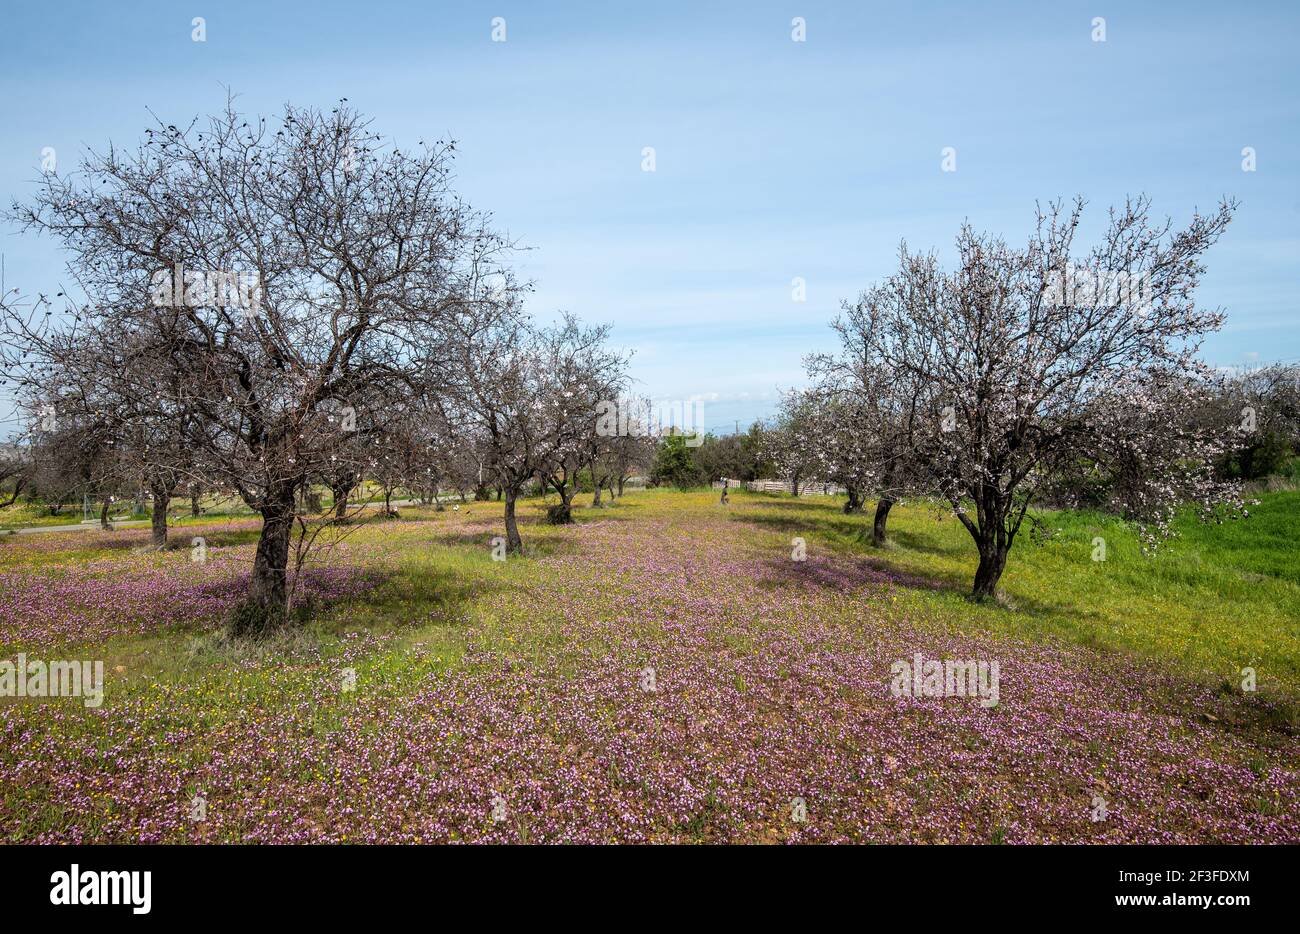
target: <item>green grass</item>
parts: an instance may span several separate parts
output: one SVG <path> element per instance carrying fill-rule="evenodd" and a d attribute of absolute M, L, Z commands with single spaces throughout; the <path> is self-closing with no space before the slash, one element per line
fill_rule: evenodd
<path fill-rule="evenodd" d="M 1154 557 L 1143 556 L 1132 528 L 1112 518 L 1088 513 L 1043 512 L 1037 517 L 1049 534 L 1019 539 L 1011 554 L 999 603 L 973 604 L 967 598 L 977 557 L 969 534 L 950 513 L 922 501 L 898 505 L 890 516 L 890 543 L 880 550 L 869 545 L 872 511 L 843 516 L 843 499 L 732 492 L 730 506 L 719 506 L 717 491 L 650 490 L 631 494 L 609 510 L 575 509 L 576 522 L 659 523 L 664 542 L 711 525 L 714 536 L 736 541 L 759 569 L 770 555 L 786 555 L 790 537 L 804 537 L 811 556 L 833 552 L 906 575 L 914 585 L 894 588 L 860 620 L 992 633 L 1033 642 L 1053 641 L 1148 659 L 1161 670 L 1217 685 L 1239 683 L 1241 667 L 1256 667 L 1262 700 L 1279 699 L 1277 720 L 1223 725 L 1249 731 L 1263 747 L 1295 726 L 1293 711 L 1300 708 L 1300 579 L 1293 553 L 1300 538 L 1300 493 L 1265 493 L 1249 519 L 1214 527 L 1181 517 L 1177 537 Z M 398 702 L 452 670 L 476 670 L 479 649 L 537 667 L 558 660 L 560 672 L 572 671 L 605 652 L 600 631 L 567 642 L 556 598 L 564 594 L 563 563 L 539 564 L 538 556 L 582 556 L 572 529 L 539 523 L 547 502 L 539 498 L 520 504 L 527 555 L 493 563 L 486 540 L 500 531 L 501 503 L 472 503 L 439 514 L 431 507 L 402 507 L 400 519 L 357 522 L 346 541 L 368 549 L 381 542 L 389 575 L 381 585 L 322 611 L 305 628 L 257 644 L 233 643 L 217 633 L 172 626 L 144 635 L 116 636 L 68 656 L 102 658 L 114 689 L 106 704 L 142 704 L 152 742 L 169 744 L 172 731 L 196 737 L 169 750 L 159 768 L 183 771 L 202 765 L 209 740 L 269 711 L 293 711 L 294 726 L 325 738 L 343 728 L 360 695 L 340 694 L 321 704 L 321 686 L 353 666 L 367 698 Z M 96 814 L 68 814 L 46 788 L 34 787 L 4 802 L 17 816 L 8 837 L 17 841 L 71 819 L 94 835 Z M 98 550 L 72 540 L 36 554 L 0 543 L 0 571 L 105 559 L 117 551 L 117 535 Z M 106 741 L 97 717 L 68 717 L 57 727 L 67 741 L 102 750 Z M 583 609 L 597 618 L 618 618 L 622 591 L 614 580 L 607 589 L 582 590 Z M 728 629 L 709 646 L 735 656 L 758 651 L 761 620 L 744 629 Z M 257 532 L 251 527 L 209 532 L 213 547 L 252 544 Z M 1106 561 L 1091 560 L 1096 536 L 1106 540 Z M 761 694 L 763 685 L 738 679 L 735 690 Z M 994 826 L 988 842 L 1001 842 L 1008 831 Z M 708 822 L 696 813 L 700 835 Z"/>
<path fill-rule="evenodd" d="M 5 530 L 44 526 L 67 525 L 75 525 L 81 522 L 82 512 L 80 505 L 65 506 L 59 515 L 50 515 L 49 508 L 41 504 L 19 502 L 0 510 L 0 530 Z"/>
<path fill-rule="evenodd" d="M 1056 640 L 1173 663 L 1186 674 L 1236 685 L 1244 667 L 1256 668 L 1260 691 L 1300 692 L 1300 492 L 1262 493 L 1249 518 L 1214 525 L 1185 514 L 1174 524 L 1178 534 L 1153 556 L 1143 555 L 1132 527 L 1112 517 L 1082 512 L 1041 512 L 1036 515 L 1047 536 L 1030 535 L 1028 523 L 1011 552 L 997 604 L 976 605 L 967 598 L 977 558 L 971 537 L 950 512 L 927 502 L 902 503 L 891 512 L 887 547 L 870 546 L 871 502 L 861 515 L 842 515 L 843 497 L 793 497 L 732 491 L 731 520 L 759 529 L 806 538 L 810 549 L 825 547 L 940 586 L 901 589 L 910 613 L 937 625 L 980 630 L 1032 640 Z M 482 594 L 504 587 L 526 589 L 531 567 L 527 560 L 494 568 L 482 541 L 462 541 L 449 534 L 433 548 L 401 547 L 394 576 L 375 593 L 318 619 L 310 629 L 326 650 L 351 630 L 393 637 L 399 649 L 417 645 L 451 663 L 463 653 L 462 633 Z M 611 510 L 574 510 L 579 523 L 593 517 L 628 521 L 716 507 L 717 493 L 652 490 L 633 494 Z M 12 569 L 32 562 L 93 560 L 104 552 L 69 543 L 69 549 L 44 557 L 0 550 L 0 565 Z M 175 639 L 155 638 L 144 670 L 161 671 L 195 664 Z M 354 534 L 404 539 L 409 520 L 437 516 L 431 507 L 403 507 L 402 519 L 363 528 Z M 565 529 L 529 524 L 525 534 L 533 555 L 565 549 Z M 233 510 L 177 520 L 178 527 L 251 516 Z M 255 529 L 224 532 L 221 544 L 252 542 Z M 501 503 L 470 503 L 473 512 L 499 517 Z M 134 645 L 122 647 L 132 670 L 141 671 L 140 650 Z M 1105 561 L 1093 561 L 1094 538 L 1105 539 Z M 535 632 L 537 653 L 557 648 Z M 546 503 L 536 498 L 522 508 L 540 515 Z"/>
<path fill-rule="evenodd" d="M 1152 556 L 1143 556 L 1133 529 L 1113 517 L 1075 512 L 1041 512 L 1037 517 L 1048 531 L 1046 537 L 1034 537 L 1025 529 L 1014 545 L 1000 587 L 1003 598 L 998 605 L 974 605 L 966 599 L 978 559 L 971 537 L 950 512 L 922 502 L 895 507 L 890 517 L 890 541 L 883 550 L 870 546 L 871 505 L 860 517 L 839 514 L 844 500 L 743 494 L 742 501 L 768 501 L 737 515 L 736 520 L 797 534 L 841 552 L 860 554 L 885 567 L 943 583 L 942 591 L 912 590 L 909 599 L 923 612 L 948 625 L 977 628 L 1028 639 L 1053 639 L 1170 662 L 1187 673 L 1237 685 L 1243 667 L 1255 667 L 1261 690 L 1300 691 L 1300 492 L 1264 493 L 1249 518 L 1208 526 L 1185 514 L 1174 524 L 1178 535 Z M 1094 538 L 1105 539 L 1105 561 L 1093 561 Z"/>

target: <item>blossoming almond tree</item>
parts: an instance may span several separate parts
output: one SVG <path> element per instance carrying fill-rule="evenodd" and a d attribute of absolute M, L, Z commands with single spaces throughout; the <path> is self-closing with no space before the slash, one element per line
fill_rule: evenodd
<path fill-rule="evenodd" d="M 1201 259 L 1230 221 L 1235 204 L 1225 202 L 1207 216 L 1197 212 L 1183 230 L 1149 220 L 1149 200 L 1139 197 L 1110 212 L 1108 228 L 1098 244 L 1080 255 L 1074 241 L 1085 203 L 1053 204 L 1038 213 L 1035 231 L 1024 249 L 963 227 L 957 239 L 957 266 L 945 273 L 933 254 L 917 255 L 901 248 L 899 269 L 887 284 L 889 295 L 869 336 L 869 355 L 899 379 L 927 387 L 913 448 L 934 490 L 947 500 L 980 551 L 972 595 L 979 600 L 993 595 L 1029 505 L 1051 480 L 1082 460 L 1106 464 L 1124 473 L 1127 511 L 1135 518 L 1150 520 L 1150 542 L 1166 529 L 1169 512 L 1180 500 L 1193 499 L 1207 516 L 1241 512 L 1240 490 L 1216 480 L 1206 467 L 1235 426 L 1222 425 L 1214 432 L 1182 432 L 1199 364 L 1195 356 L 1203 336 L 1221 326 L 1223 313 L 1197 307 L 1192 296 L 1204 270 Z"/>
<path fill-rule="evenodd" d="M 829 480 L 828 474 L 818 472 L 825 464 L 826 444 L 823 434 L 820 408 L 821 402 L 816 394 L 800 390 L 792 390 L 782 394 L 777 414 L 764 436 L 763 456 L 772 462 L 778 476 L 789 478 L 792 495 L 799 496 L 804 479 Z"/>
<path fill-rule="evenodd" d="M 838 352 L 809 355 L 804 364 L 820 402 L 817 406 L 821 452 L 831 477 L 847 487 L 846 514 L 860 510 L 865 495 L 874 493 L 877 500 L 871 541 L 878 546 L 885 544 L 888 516 L 896 500 L 918 488 L 914 444 L 920 407 L 929 389 L 912 374 L 889 370 L 871 355 L 872 342 L 885 308 L 897 298 L 888 282 L 863 293 L 855 302 L 843 304 L 843 313 L 831 324 L 842 344 Z"/>

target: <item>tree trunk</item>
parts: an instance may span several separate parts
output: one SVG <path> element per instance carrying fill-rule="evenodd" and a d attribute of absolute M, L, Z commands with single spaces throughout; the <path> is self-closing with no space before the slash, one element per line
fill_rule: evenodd
<path fill-rule="evenodd" d="M 792 477 L 792 495 L 797 498 L 800 494 L 800 481 L 801 477 L 799 472 L 795 472 Z"/>
<path fill-rule="evenodd" d="M 1006 517 L 1011 506 L 1010 497 L 995 486 L 983 485 L 974 496 L 978 511 L 978 522 L 974 524 L 965 513 L 959 511 L 958 515 L 975 540 L 980 556 L 972 591 L 972 600 L 981 601 L 995 597 L 997 585 L 1005 568 L 1007 556 L 1015 536 L 1015 529 L 1006 530 Z"/>
<path fill-rule="evenodd" d="M 873 523 L 872 544 L 878 547 L 882 546 L 886 543 L 887 525 L 888 516 L 893 504 L 893 500 L 882 496 L 878 501 Z"/>
<path fill-rule="evenodd" d="M 594 495 L 592 505 L 595 508 L 603 508 L 602 495 L 602 486 L 601 482 L 596 482 L 594 485 Z"/>
<path fill-rule="evenodd" d="M 516 492 L 512 490 L 505 493 L 505 522 L 507 537 L 507 552 L 517 554 L 522 552 L 522 540 L 517 526 L 515 510 L 516 502 Z"/>
<path fill-rule="evenodd" d="M 151 544 L 155 549 L 160 550 L 165 549 L 167 542 L 167 512 L 170 500 L 170 492 L 164 486 L 158 485 L 150 488 L 152 503 L 151 532 Z"/>
<path fill-rule="evenodd" d="M 353 484 L 341 482 L 331 486 L 334 503 L 334 514 L 336 520 L 341 520 L 346 517 L 349 495 Z"/>
<path fill-rule="evenodd" d="M 501 487 L 496 488 L 496 500 L 501 502 L 503 495 L 503 491 Z"/>
<path fill-rule="evenodd" d="M 980 544 L 980 558 L 975 577 L 972 596 L 977 602 L 995 597 L 997 585 L 1005 568 L 1009 548 L 994 541 Z"/>
<path fill-rule="evenodd" d="M 854 487 L 850 486 L 846 486 L 846 490 L 848 498 L 843 508 L 844 514 L 850 514 L 860 512 L 863 505 L 863 500 L 860 491 Z"/>
<path fill-rule="evenodd" d="M 100 514 L 100 524 L 102 529 L 107 530 L 112 530 L 112 526 L 109 520 L 110 502 L 106 497 L 102 502 Z"/>
<path fill-rule="evenodd" d="M 201 516 L 200 499 L 200 495 L 197 487 L 192 487 L 190 493 L 190 505 L 192 518 Z"/>
<path fill-rule="evenodd" d="M 294 519 L 294 488 L 290 486 L 278 491 L 262 510 L 263 525 L 257 546 L 247 600 L 232 616 L 230 628 L 233 636 L 258 636 L 284 625 L 287 619 L 288 603 L 287 570 Z"/>
<path fill-rule="evenodd" d="M 560 504 L 548 507 L 546 514 L 546 520 L 549 524 L 560 525 L 572 523 L 571 503 L 577 492 L 577 486 L 576 479 L 571 487 L 567 479 L 559 481 L 552 478 L 550 483 L 561 499 Z"/>
<path fill-rule="evenodd" d="M 27 480 L 25 476 L 21 476 L 16 479 L 14 488 L 12 494 L 6 502 L 0 503 L 0 508 L 6 508 L 17 502 L 26 484 Z"/>
<path fill-rule="evenodd" d="M 617 482 L 617 494 L 619 498 L 622 498 L 624 494 L 624 490 L 625 478 L 620 476 Z"/>

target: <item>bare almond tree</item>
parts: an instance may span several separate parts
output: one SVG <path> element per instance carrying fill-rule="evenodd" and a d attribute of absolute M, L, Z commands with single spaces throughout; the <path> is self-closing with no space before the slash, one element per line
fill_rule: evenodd
<path fill-rule="evenodd" d="M 180 125 L 158 122 L 134 149 L 87 153 L 77 175 L 47 175 L 31 204 L 15 204 L 11 213 L 24 226 L 59 238 L 70 253 L 69 272 L 84 294 L 75 309 L 83 342 L 105 350 L 89 367 L 106 367 L 117 343 L 129 340 L 139 365 L 126 371 L 142 399 L 156 385 L 161 398 L 194 414 L 186 439 L 218 488 L 235 490 L 263 520 L 246 601 L 230 622 L 232 633 L 253 634 L 275 628 L 288 618 L 288 560 L 297 494 L 309 478 L 320 478 L 350 451 L 349 434 L 356 422 L 381 420 L 382 412 L 363 411 L 367 400 L 425 393 L 445 336 L 440 325 L 462 302 L 467 283 L 493 262 L 504 245 L 450 187 L 455 144 L 438 140 L 404 152 L 389 145 L 342 101 L 331 112 L 287 107 L 277 123 L 239 114 L 231 103 L 217 116 Z M 37 358 L 50 349 L 49 333 L 71 325 L 57 319 L 41 333 L 8 315 L 5 342 Z M 22 366 L 11 352 L 5 364 Z"/>
<path fill-rule="evenodd" d="M 444 382 L 454 388 L 444 414 L 449 424 L 485 448 L 484 465 L 504 495 L 507 551 L 519 554 L 523 549 L 516 512 L 518 501 L 529 482 L 551 483 L 567 463 L 578 463 L 583 441 L 595 428 L 596 406 L 602 386 L 619 380 L 626 359 L 605 346 L 609 326 L 586 327 L 570 314 L 551 327 L 537 328 L 519 309 L 517 291 L 499 286 L 481 293 L 480 314 L 460 316 L 457 337 L 451 342 L 458 350 L 458 363 L 446 371 Z M 561 505 L 567 506 L 573 496 L 571 489 Z"/>

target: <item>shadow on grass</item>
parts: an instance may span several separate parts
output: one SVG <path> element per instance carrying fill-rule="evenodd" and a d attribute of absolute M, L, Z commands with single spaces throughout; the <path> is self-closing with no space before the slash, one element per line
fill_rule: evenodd
<path fill-rule="evenodd" d="M 771 566 L 789 575 L 777 579 L 789 581 L 800 579 L 834 589 L 844 589 L 855 584 L 889 583 L 915 590 L 946 593 L 966 599 L 970 595 L 975 558 L 972 545 L 942 543 L 932 536 L 905 529 L 890 529 L 887 546 L 881 549 L 871 543 L 871 513 L 845 516 L 824 507 L 814 507 L 799 518 L 784 515 L 734 514 L 732 520 L 790 535 L 816 536 L 843 560 L 855 563 L 860 568 L 856 575 L 842 568 L 820 572 L 808 570 L 815 562 L 775 561 Z M 1036 616 L 1066 616 L 1076 620 L 1086 620 L 1094 615 L 1090 611 L 1065 603 L 1031 597 L 1019 593 L 998 603 L 1004 610 Z M 920 556 L 969 559 L 970 570 L 936 570 L 927 576 L 903 569 L 890 557 L 894 549 Z"/>
<path fill-rule="evenodd" d="M 576 522 L 566 526 L 551 526 L 537 517 L 531 517 L 527 519 L 521 518 L 518 522 L 524 549 L 523 558 L 539 558 L 576 553 L 578 544 L 562 534 L 565 529 L 576 529 L 580 523 Z M 453 531 L 443 531 L 431 536 L 429 540 L 431 544 L 450 548 L 467 549 L 476 554 L 487 554 L 494 546 L 494 539 L 505 536 L 504 523 L 499 521 L 491 526 Z M 560 534 L 555 534 L 550 530 L 558 530 Z"/>
<path fill-rule="evenodd" d="M 202 538 L 208 548 L 233 547 L 257 543 L 261 533 L 261 528 L 219 530 L 215 531 L 208 527 L 196 526 L 170 531 L 166 550 L 187 550 L 192 547 L 194 538 Z"/>
<path fill-rule="evenodd" d="M 872 521 L 870 516 L 861 514 L 846 516 L 836 513 L 826 512 L 820 515 L 805 515 L 801 518 L 782 515 L 733 514 L 733 520 L 786 533 L 818 533 L 832 544 L 844 550 L 853 550 L 861 546 L 871 547 Z M 891 529 L 887 536 L 892 543 L 913 552 L 951 557 L 961 557 L 968 551 L 960 545 L 945 545 L 928 536 L 904 529 Z"/>
<path fill-rule="evenodd" d="M 857 556 L 846 558 L 811 557 L 804 561 L 798 562 L 786 558 L 769 560 L 762 565 L 765 573 L 764 581 L 775 585 L 798 584 L 844 592 L 849 592 L 864 587 L 882 587 L 895 586 L 928 591 L 942 591 L 955 589 L 949 581 L 921 576 L 894 569 L 879 559 Z"/>
<path fill-rule="evenodd" d="M 843 507 L 837 502 L 820 497 L 815 501 L 801 497 L 797 499 L 787 494 L 767 493 L 755 493 L 736 497 L 736 503 L 766 508 L 791 509 L 800 509 L 839 510 Z"/>
<path fill-rule="evenodd" d="M 454 568 L 420 564 L 399 569 L 368 592 L 347 604 L 339 603 L 337 607 L 349 612 L 329 612 L 336 607 L 327 607 L 317 618 L 321 631 L 337 635 L 359 626 L 371 632 L 397 632 L 422 628 L 432 625 L 462 627 L 469 623 L 469 606 L 480 597 L 511 587 L 508 582 L 493 580 L 484 575 L 467 575 Z"/>

